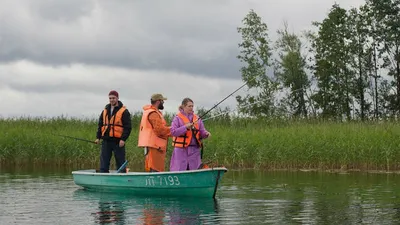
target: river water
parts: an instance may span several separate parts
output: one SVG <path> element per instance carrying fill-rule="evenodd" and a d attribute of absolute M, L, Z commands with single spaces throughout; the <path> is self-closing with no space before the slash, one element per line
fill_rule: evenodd
<path fill-rule="evenodd" d="M 3 168 L 0 172 L 0 224 L 108 224 L 400 224 L 400 175 L 395 174 L 354 173 L 294 172 L 228 171 L 224 176 L 215 200 L 211 199 L 191 199 L 147 198 L 90 192 L 82 189 L 73 183 L 71 171 L 61 170 L 46 170 L 31 172 Z"/>

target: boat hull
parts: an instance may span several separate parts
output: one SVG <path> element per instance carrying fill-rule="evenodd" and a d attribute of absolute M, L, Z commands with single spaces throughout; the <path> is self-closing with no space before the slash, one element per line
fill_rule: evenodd
<path fill-rule="evenodd" d="M 222 167 L 220 168 L 213 168 L 197 170 L 170 172 L 154 172 L 150 173 L 146 172 L 139 172 L 117 173 L 112 171 L 109 173 L 96 173 L 95 170 L 87 170 L 73 171 L 72 173 L 75 184 L 89 190 L 107 192 L 117 192 L 142 196 L 146 196 L 191 197 L 215 197 L 218 186 L 224 174 L 228 170 Z"/>

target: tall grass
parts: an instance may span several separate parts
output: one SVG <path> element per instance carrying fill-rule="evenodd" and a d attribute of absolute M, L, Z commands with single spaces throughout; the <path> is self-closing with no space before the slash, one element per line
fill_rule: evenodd
<path fill-rule="evenodd" d="M 350 122 L 346 123 L 315 121 L 302 121 L 271 119 L 217 118 L 219 119 L 205 121 L 205 126 L 212 134 L 211 138 L 204 140 L 204 150 L 203 161 L 208 161 L 215 165 L 221 165 L 232 168 L 289 169 L 354 170 L 380 170 L 391 171 L 400 169 L 400 125 L 396 122 Z M 0 164 L 39 164 L 62 165 L 77 165 L 99 166 L 100 146 L 94 144 L 61 137 L 54 134 L 66 135 L 91 140 L 95 139 L 97 120 L 77 120 L 58 117 L 50 119 L 26 118 L 0 119 L 0 128 L 3 132 L 0 138 Z M 132 116 L 133 130 L 127 144 L 127 158 L 132 166 L 142 166 L 144 161 L 143 150 L 137 147 L 138 127 L 141 115 L 137 113 Z M 168 171 L 169 160 L 173 149 L 169 141 L 166 167 Z M 171 122 L 171 115 L 167 115 L 167 121 Z"/>

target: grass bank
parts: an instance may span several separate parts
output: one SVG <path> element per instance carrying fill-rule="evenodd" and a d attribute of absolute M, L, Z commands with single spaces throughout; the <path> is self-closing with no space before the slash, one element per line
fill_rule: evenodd
<path fill-rule="evenodd" d="M 210 161 L 214 164 L 222 165 L 233 168 L 282 169 L 363 170 L 373 170 L 396 171 L 400 169 L 400 124 L 396 122 L 351 122 L 347 123 L 312 121 L 306 121 L 231 119 L 222 118 L 218 120 L 209 120 L 205 122 L 206 127 L 212 134 L 212 138 L 205 140 L 204 161 Z M 97 121 L 93 120 L 74 120 L 60 117 L 46 120 L 25 118 L 9 119 L 0 119 L 0 128 L 2 132 L 0 139 L 0 164 L 34 164 L 65 165 L 79 165 L 98 166 L 100 149 L 97 145 L 57 136 L 53 134 L 67 135 L 94 141 Z M 127 143 L 127 158 L 130 163 L 131 167 L 143 165 L 143 150 L 136 147 L 140 115 L 136 114 L 132 118 L 134 126 L 132 134 Z M 172 146 L 168 148 L 168 161 L 172 152 Z M 170 122 L 170 116 L 166 119 Z"/>

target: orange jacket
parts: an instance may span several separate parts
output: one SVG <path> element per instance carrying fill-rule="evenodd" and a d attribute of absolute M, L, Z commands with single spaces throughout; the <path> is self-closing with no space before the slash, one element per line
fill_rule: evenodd
<path fill-rule="evenodd" d="M 144 111 L 142 117 L 140 126 L 139 131 L 138 143 L 138 147 L 149 147 L 164 151 L 167 149 L 168 137 L 159 137 L 155 132 L 153 127 L 149 121 L 149 114 L 153 112 L 157 113 L 160 117 L 162 121 L 162 125 L 166 127 L 166 122 L 161 112 L 155 108 L 156 107 L 149 105 L 147 105 L 143 107 Z"/>
<path fill-rule="evenodd" d="M 101 128 L 101 133 L 103 137 L 108 127 L 109 129 L 109 137 L 121 138 L 123 133 L 123 129 L 122 116 L 127 107 L 123 106 L 117 111 L 117 113 L 112 116 L 109 122 L 109 118 L 107 109 L 104 109 L 102 114 L 103 116 L 103 125 Z"/>
<path fill-rule="evenodd" d="M 191 141 L 194 134 L 195 136 L 195 137 L 200 146 L 201 146 L 200 134 L 199 129 L 199 125 L 200 124 L 196 123 L 194 124 L 194 128 L 187 130 L 187 131 L 184 135 L 177 137 L 173 137 L 172 144 L 172 146 L 182 148 L 188 147 Z M 180 111 L 177 115 L 183 122 L 185 124 L 190 122 L 188 118 L 183 114 Z M 195 114 L 193 114 L 193 121 L 197 121 L 198 119 L 197 115 Z"/>

